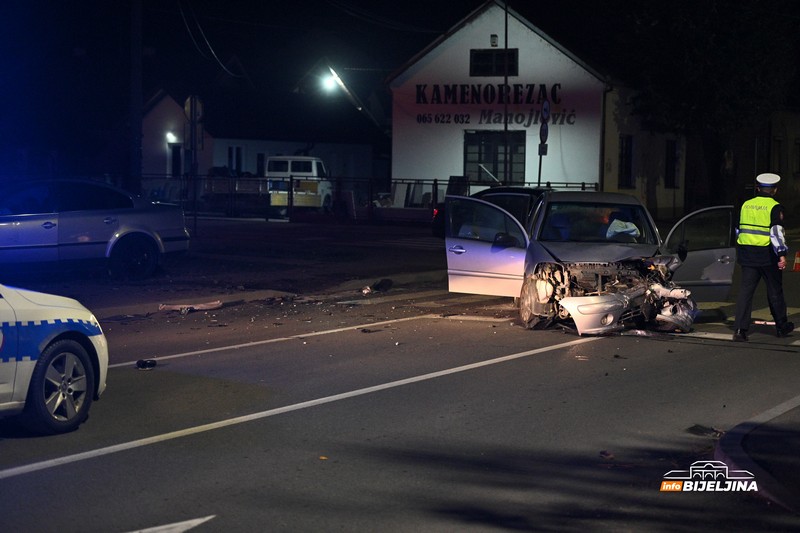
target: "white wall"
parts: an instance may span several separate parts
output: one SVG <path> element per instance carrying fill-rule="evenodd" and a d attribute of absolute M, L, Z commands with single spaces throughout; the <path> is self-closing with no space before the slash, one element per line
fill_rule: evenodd
<path fill-rule="evenodd" d="M 498 100 L 488 103 L 459 100 L 455 103 L 434 103 L 434 90 L 461 84 L 488 86 L 504 84 L 503 77 L 469 77 L 470 49 L 489 49 L 492 33 L 499 37 L 499 47 L 503 46 L 505 12 L 494 4 L 430 51 L 393 80 L 393 137 L 392 178 L 397 179 L 440 179 L 463 174 L 463 140 L 465 130 L 504 130 L 502 119 L 506 106 Z M 542 104 L 539 91 L 544 91 L 550 100 L 553 119 L 549 127 L 548 153 L 542 160 L 542 181 L 598 182 L 601 156 L 603 81 L 513 16 L 508 16 L 508 48 L 519 48 L 519 77 L 509 77 L 509 85 L 521 84 L 524 94 L 520 102 L 507 105 L 512 118 L 508 127 L 509 131 L 526 131 L 526 182 L 535 182 L 538 176 L 539 114 Z M 528 88 L 533 88 L 534 101 L 526 101 Z M 437 116 L 450 122 L 436 122 Z"/>

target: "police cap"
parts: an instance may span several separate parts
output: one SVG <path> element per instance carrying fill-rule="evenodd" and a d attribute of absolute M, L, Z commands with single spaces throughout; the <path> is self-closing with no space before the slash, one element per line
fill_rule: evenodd
<path fill-rule="evenodd" d="M 758 186 L 764 188 L 773 187 L 777 186 L 777 185 L 780 180 L 780 176 L 776 174 L 772 173 L 763 173 L 756 176 L 756 181 Z"/>

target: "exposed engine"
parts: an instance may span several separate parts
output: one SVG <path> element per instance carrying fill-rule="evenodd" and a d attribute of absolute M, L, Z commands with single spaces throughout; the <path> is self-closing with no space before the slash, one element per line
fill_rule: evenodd
<path fill-rule="evenodd" d="M 688 290 L 675 287 L 670 281 L 673 272 L 681 263 L 675 256 L 659 256 L 645 259 L 640 258 L 610 263 L 543 263 L 525 280 L 520 301 L 520 316 L 528 328 L 543 328 L 555 323 L 573 320 L 579 333 L 603 333 L 618 330 L 630 325 L 652 328 L 661 331 L 689 331 L 697 313 L 696 306 Z"/>

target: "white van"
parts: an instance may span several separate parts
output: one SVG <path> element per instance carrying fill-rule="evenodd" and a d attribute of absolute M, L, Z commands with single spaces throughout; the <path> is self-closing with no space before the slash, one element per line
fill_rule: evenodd
<path fill-rule="evenodd" d="M 270 207 L 283 207 L 288 206 L 288 198 L 289 184 L 293 182 L 293 207 L 312 207 L 330 210 L 332 203 L 332 185 L 328 178 L 326 167 L 320 158 L 307 156 L 272 156 L 267 159 L 265 176 L 268 180 L 268 188 L 270 196 Z"/>

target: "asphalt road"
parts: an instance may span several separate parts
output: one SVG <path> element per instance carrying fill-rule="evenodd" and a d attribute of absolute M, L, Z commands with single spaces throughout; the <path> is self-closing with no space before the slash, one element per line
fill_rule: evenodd
<path fill-rule="evenodd" d="M 796 395 L 797 346 L 766 337 L 742 347 L 725 339 L 730 333 L 714 312 L 698 325 L 697 335 L 582 338 L 556 331 L 532 332 L 519 327 L 510 301 L 448 294 L 434 273 L 441 254 L 420 229 L 364 230 L 352 234 L 357 243 L 321 253 L 340 257 L 319 273 L 300 228 L 268 225 L 238 254 L 239 262 L 201 247 L 151 281 L 126 286 L 75 274 L 37 280 L 42 288 L 92 299 L 115 354 L 107 392 L 86 424 L 73 434 L 33 438 L 7 422 L 0 422 L 0 514 L 5 531 L 25 531 L 291 531 L 698 530 L 790 530 L 798 519 L 750 493 L 660 493 L 664 474 L 710 456 L 717 434 Z M 220 309 L 185 313 L 157 311 L 158 303 L 214 299 L 226 300 Z M 248 286 L 271 255 L 286 268 L 272 267 L 282 287 Z M 132 363 L 139 357 L 159 357 L 154 370 L 138 371 Z M 281 248 L 281 242 L 310 253 L 307 265 Z M 390 278 L 388 290 L 362 295 L 360 288 Z M 231 268 L 209 271 L 209 254 Z"/>

